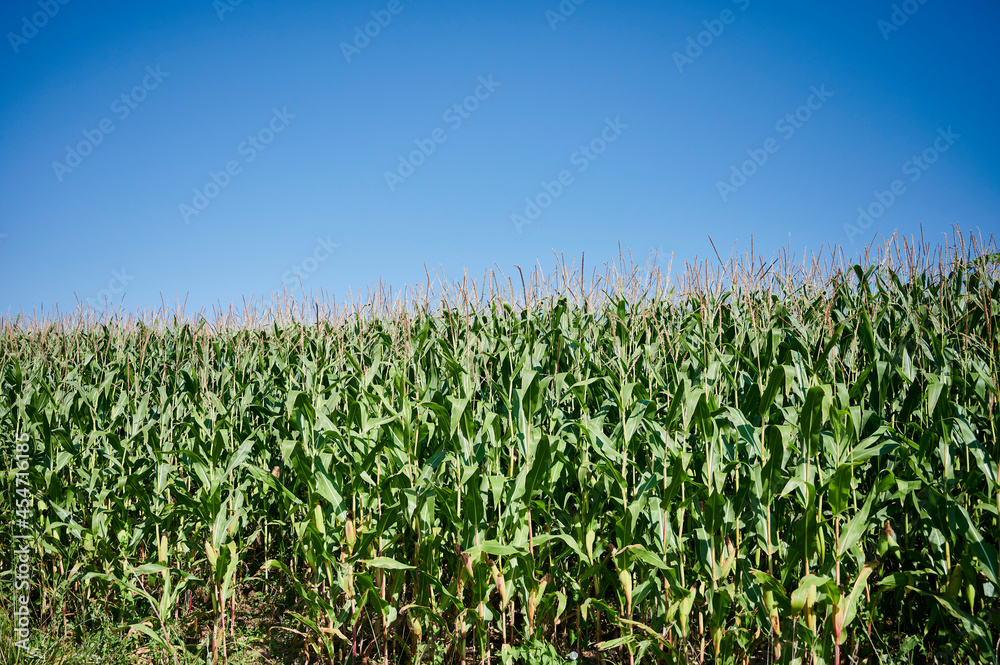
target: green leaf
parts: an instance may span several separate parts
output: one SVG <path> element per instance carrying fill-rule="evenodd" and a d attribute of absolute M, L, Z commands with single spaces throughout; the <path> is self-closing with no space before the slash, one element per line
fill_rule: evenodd
<path fill-rule="evenodd" d="M 861 508 L 841 531 L 839 545 L 837 549 L 837 557 L 842 558 L 851 549 L 856 545 L 867 530 L 871 509 L 877 492 L 877 488 L 873 488 L 869 494 Z"/>
<path fill-rule="evenodd" d="M 150 638 L 157 645 L 173 653 L 173 647 L 165 641 L 163 637 L 154 631 L 148 626 L 142 623 L 129 624 L 130 630 L 134 630 L 143 634 Z"/>
<path fill-rule="evenodd" d="M 864 566 L 856 579 L 851 592 L 846 601 L 842 603 L 838 611 L 837 621 L 843 631 L 840 641 L 841 644 L 846 641 L 847 635 L 846 629 L 851 623 L 856 615 L 859 599 L 862 593 L 867 586 L 867 580 L 875 568 L 877 564 L 869 563 Z"/>
<path fill-rule="evenodd" d="M 776 396 L 784 385 L 785 377 L 785 372 L 784 368 L 779 366 L 771 370 L 770 376 L 761 398 L 759 411 L 762 416 L 766 415 L 774 404 Z"/>
<path fill-rule="evenodd" d="M 910 586 L 908 589 L 935 600 L 953 617 L 957 619 L 965 633 L 972 637 L 984 656 L 989 655 L 991 661 L 996 662 L 988 630 L 980 620 L 962 611 L 956 602 L 946 597 Z"/>
<path fill-rule="evenodd" d="M 346 509 L 343 498 L 334 481 L 324 468 L 320 466 L 315 470 L 315 490 L 319 495 L 325 499 L 334 510 L 339 520 L 343 520 L 346 516 Z"/>
<path fill-rule="evenodd" d="M 644 547 L 640 545 L 636 545 L 628 548 L 628 551 L 639 560 L 645 563 L 661 570 L 669 570 L 670 568 L 666 563 Z"/>
<path fill-rule="evenodd" d="M 958 522 L 957 526 L 969 542 L 970 548 L 973 556 L 980 565 L 981 570 L 994 585 L 1000 585 L 1000 566 L 998 566 L 997 551 L 995 547 L 985 541 L 965 508 L 957 502 L 950 500 L 957 512 Z"/>
<path fill-rule="evenodd" d="M 834 515 L 839 515 L 847 506 L 852 493 L 853 470 L 854 466 L 849 464 L 845 464 L 839 466 L 830 479 L 827 488 L 827 497 Z"/>
<path fill-rule="evenodd" d="M 822 405 L 827 392 L 821 385 L 810 388 L 799 416 L 799 429 L 801 437 L 806 444 L 805 450 L 812 452 L 823 422 Z"/>
<path fill-rule="evenodd" d="M 809 574 L 801 578 L 798 588 L 791 594 L 791 608 L 793 613 L 798 614 L 802 612 L 808 602 L 810 594 L 810 589 L 814 587 L 824 587 L 832 580 L 828 577 Z"/>
<path fill-rule="evenodd" d="M 362 560 L 361 562 L 366 565 L 374 568 L 394 570 L 411 570 L 415 569 L 414 566 L 398 562 L 394 559 L 387 557 L 375 557 L 377 558 Z"/>
<path fill-rule="evenodd" d="M 480 546 L 469 548 L 466 552 L 471 558 L 476 559 L 483 553 L 491 554 L 497 556 L 513 556 L 521 553 L 525 551 L 524 549 L 502 544 L 496 541 L 491 540 L 483 542 Z"/>

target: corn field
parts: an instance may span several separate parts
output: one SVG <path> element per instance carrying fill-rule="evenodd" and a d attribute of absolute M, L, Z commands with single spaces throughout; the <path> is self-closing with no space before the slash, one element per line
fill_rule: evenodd
<path fill-rule="evenodd" d="M 153 663 L 225 663 L 234 660 L 237 607 L 257 602 L 285 662 L 406 663 L 812 663 L 995 663 L 1000 633 L 1000 446 L 1000 280 L 1000 257 L 992 241 L 956 236 L 937 246 L 893 238 L 849 262 L 838 250 L 801 262 L 784 252 L 774 263 L 752 255 L 690 263 L 676 275 L 626 256 L 597 272 L 564 260 L 550 276 L 538 269 L 434 281 L 395 297 L 380 290 L 341 306 L 305 296 L 193 318 L 176 310 L 94 319 L 89 313 L 0 319 L 0 441 L 4 474 L 0 658 L 22 663 L 11 642 L 15 522 L 31 521 L 32 635 L 71 640 L 99 625 L 132 631 Z M 29 475 L 25 493 L 13 480 L 18 468 Z"/>

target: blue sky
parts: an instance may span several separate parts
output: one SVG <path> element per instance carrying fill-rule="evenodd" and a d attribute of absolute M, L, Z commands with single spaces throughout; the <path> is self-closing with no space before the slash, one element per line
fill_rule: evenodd
<path fill-rule="evenodd" d="M 911 0 L 907 2 L 612 2 L 608 0 L 484 3 L 418 0 L 340 2 L 200 0 L 163 3 L 7 0 L 0 9 L 0 194 L 0 313 L 73 308 L 77 299 L 122 298 L 129 309 L 187 298 L 189 309 L 271 295 L 287 280 L 340 298 L 382 281 L 396 286 L 425 280 L 425 265 L 452 275 L 517 264 L 553 267 L 553 250 L 597 265 L 618 256 L 619 243 L 642 257 L 656 247 L 680 260 L 713 255 L 708 234 L 723 253 L 750 245 L 768 256 L 779 248 L 840 244 L 854 252 L 877 233 L 920 233 L 933 241 L 954 224 L 987 234 L 1000 232 L 1000 95 L 1000 7 L 994 2 Z"/>

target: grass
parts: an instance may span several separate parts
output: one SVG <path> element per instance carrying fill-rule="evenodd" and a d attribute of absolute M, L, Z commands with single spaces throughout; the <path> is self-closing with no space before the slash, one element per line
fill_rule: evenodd
<path fill-rule="evenodd" d="M 993 241 L 958 236 L 936 247 L 893 238 L 851 262 L 837 249 L 801 262 L 784 253 L 774 263 L 755 256 L 688 264 L 676 277 L 625 258 L 599 272 L 561 261 L 557 271 L 432 282 L 394 298 L 380 289 L 343 305 L 304 296 L 192 317 L 179 309 L 96 319 L 92 311 L 3 321 L 0 330 L 0 434 L 7 484 L 0 508 L 9 535 L 31 534 L 31 637 L 47 662 L 267 663 L 568 662 L 574 652 L 579 662 L 820 663 L 996 662 L 1000 478 L 997 461 L 1000 269 Z M 11 643 L 13 552 L 3 548 L 0 662 L 27 662 Z M 16 494 L 21 459 L 27 492 Z"/>

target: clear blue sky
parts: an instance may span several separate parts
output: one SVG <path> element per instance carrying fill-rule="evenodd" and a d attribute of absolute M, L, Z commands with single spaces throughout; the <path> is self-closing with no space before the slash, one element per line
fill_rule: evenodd
<path fill-rule="evenodd" d="M 965 230 L 1000 231 L 1000 76 L 1000 9 L 996 2 L 913 0 L 866 2 L 614 2 L 607 0 L 483 3 L 419 0 L 346 2 L 183 0 L 165 3 L 5 0 L 0 11 L 0 276 L 0 314 L 51 307 L 124 291 L 128 308 L 188 297 L 189 309 L 271 294 L 298 268 L 309 287 L 341 297 L 383 280 L 393 286 L 424 280 L 424 266 L 442 266 L 449 276 L 494 266 L 553 264 L 552 249 L 595 265 L 617 256 L 619 242 L 642 256 L 655 247 L 682 259 L 712 254 L 708 233 L 722 252 L 754 242 L 760 252 L 837 242 L 855 250 L 878 232 L 923 233 L 932 240 L 958 222 Z M 859 206 L 881 215 L 859 227 Z"/>

